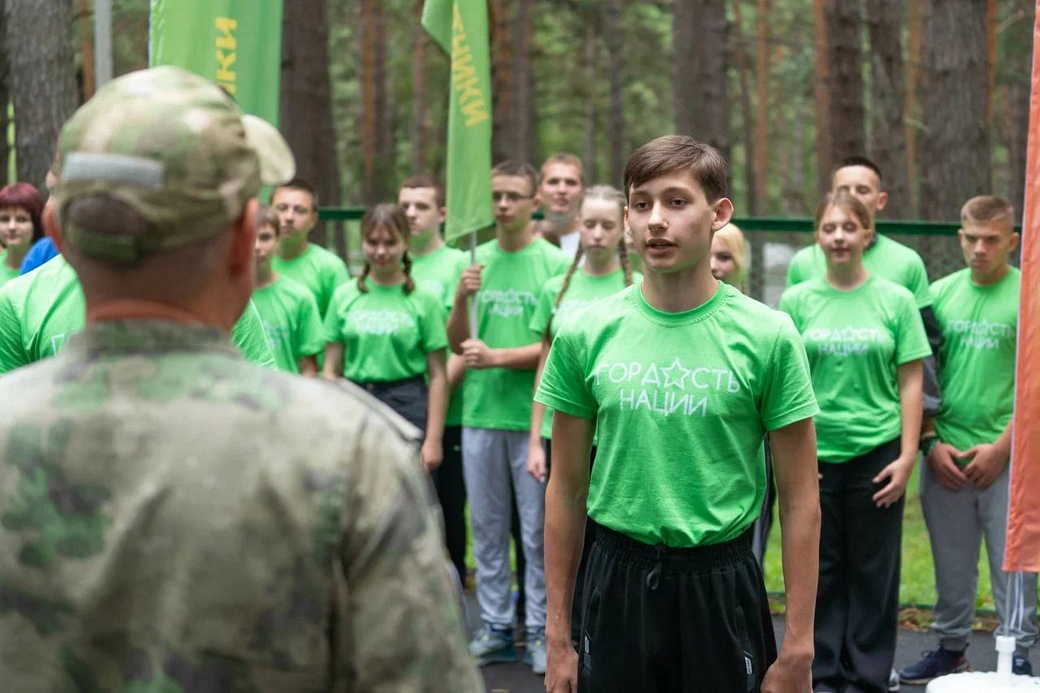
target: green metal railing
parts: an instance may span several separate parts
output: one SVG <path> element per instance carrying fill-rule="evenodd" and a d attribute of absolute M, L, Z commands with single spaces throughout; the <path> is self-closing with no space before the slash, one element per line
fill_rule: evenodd
<path fill-rule="evenodd" d="M 909 220 L 877 220 L 877 232 L 892 235 L 944 236 L 955 236 L 960 227 L 959 223 L 919 221 Z M 808 218 L 752 217 L 736 217 L 732 220 L 737 226 L 755 231 L 793 232 L 808 233 L 813 231 L 814 221 Z M 319 209 L 319 219 L 327 221 L 356 221 L 361 219 L 365 211 L 364 207 L 324 207 Z M 540 214 L 536 214 L 534 218 L 540 218 Z"/>

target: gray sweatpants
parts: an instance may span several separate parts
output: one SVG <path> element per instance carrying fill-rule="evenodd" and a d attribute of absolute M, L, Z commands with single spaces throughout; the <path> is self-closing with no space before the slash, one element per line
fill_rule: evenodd
<path fill-rule="evenodd" d="M 1022 573 L 1022 591 L 1009 589 L 1009 574 L 1001 570 L 1005 548 L 1008 505 L 1009 473 L 1008 469 L 987 489 L 982 490 L 970 485 L 958 491 L 947 490 L 937 480 L 926 462 L 921 477 L 921 500 L 934 558 L 937 598 L 933 628 L 945 649 L 959 651 L 966 648 L 974 615 L 978 575 L 977 566 L 981 539 L 985 537 L 991 584 L 997 615 L 1002 629 L 1017 622 L 1022 626 L 1007 633 L 1016 637 L 1017 649 L 1022 652 L 1032 646 L 1037 638 L 1037 574 Z"/>
<path fill-rule="evenodd" d="M 526 471 L 529 432 L 465 427 L 463 431 L 462 444 L 464 475 L 472 525 L 474 559 L 476 563 L 476 592 L 482 620 L 496 626 L 512 626 L 516 614 L 511 592 L 512 578 L 510 570 L 509 553 L 512 494 L 515 490 L 526 567 L 525 576 L 526 629 L 544 629 L 546 618 L 546 597 L 544 575 L 544 507 L 545 485 L 535 479 Z"/>

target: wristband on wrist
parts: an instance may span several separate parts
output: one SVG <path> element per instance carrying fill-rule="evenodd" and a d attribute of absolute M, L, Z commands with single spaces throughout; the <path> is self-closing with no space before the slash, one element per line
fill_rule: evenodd
<path fill-rule="evenodd" d="M 932 434 L 921 438 L 919 446 L 919 449 L 926 459 L 939 441 L 937 434 Z"/>

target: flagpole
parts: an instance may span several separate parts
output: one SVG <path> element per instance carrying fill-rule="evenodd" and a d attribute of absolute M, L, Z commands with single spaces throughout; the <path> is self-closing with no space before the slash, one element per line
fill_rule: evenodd
<path fill-rule="evenodd" d="M 470 337 L 473 339 L 478 339 L 477 308 L 477 303 L 476 294 L 472 294 L 468 300 L 468 305 L 470 328 Z M 473 266 L 477 265 L 476 258 L 477 232 L 472 232 L 469 236 L 469 241 L 471 264 Z"/>

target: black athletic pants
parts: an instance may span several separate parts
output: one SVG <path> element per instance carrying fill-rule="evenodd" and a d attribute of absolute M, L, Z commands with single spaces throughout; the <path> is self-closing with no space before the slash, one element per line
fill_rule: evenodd
<path fill-rule="evenodd" d="M 443 512 L 446 546 L 449 557 L 459 574 L 461 584 L 465 585 L 466 575 L 465 557 L 467 529 L 465 519 L 466 492 L 463 475 L 461 446 L 462 426 L 445 426 L 443 437 L 443 463 L 432 473 L 432 480 Z"/>
<path fill-rule="evenodd" d="M 353 382 L 390 407 L 402 417 L 425 433 L 428 402 L 428 389 L 423 375 L 394 381 Z"/>
<path fill-rule="evenodd" d="M 582 639 L 579 650 L 578 690 L 591 692 L 692 693 L 742 693 L 758 691 L 766 669 L 776 659 L 776 646 L 761 571 L 750 549 L 750 531 L 732 542 L 686 549 L 649 546 L 597 525 L 585 572 Z"/>
<path fill-rule="evenodd" d="M 885 692 L 896 646 L 903 499 L 887 508 L 877 508 L 871 497 L 883 486 L 871 481 L 882 469 L 897 458 L 900 452 L 900 440 L 893 440 L 863 455 L 843 463 L 819 463 L 822 519 L 820 547 L 820 574 L 815 613 L 815 657 L 812 668 L 814 686 L 826 690 L 854 692 Z"/>

